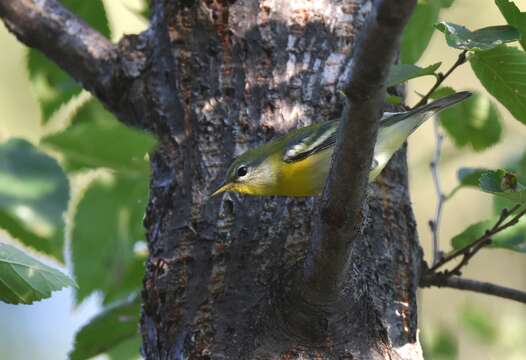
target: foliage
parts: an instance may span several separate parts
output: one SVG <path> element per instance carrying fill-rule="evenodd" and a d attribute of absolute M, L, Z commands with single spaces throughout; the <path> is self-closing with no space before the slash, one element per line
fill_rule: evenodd
<path fill-rule="evenodd" d="M 64 240 L 64 225 L 63 214 L 67 207 L 69 196 L 69 182 L 58 162 L 44 153 L 25 140 L 14 138 L 0 145 L 0 227 L 8 231 L 11 235 L 24 243 L 63 262 Z"/>
<path fill-rule="evenodd" d="M 140 309 L 140 301 L 138 295 L 132 300 L 121 303 L 106 310 L 94 318 L 76 334 L 74 348 L 70 355 L 70 360 L 81 360 L 88 359 L 107 352 L 113 350 L 112 359 L 129 359 L 138 354 L 139 346 L 138 339 L 139 337 L 138 328 Z M 118 352 L 115 348 L 123 344 L 127 346 Z M 134 350 L 132 352 L 122 353 L 126 349 Z M 129 346 L 134 342 L 135 346 Z"/>
<path fill-rule="evenodd" d="M 435 330 L 425 335 L 423 346 L 425 359 L 453 360 L 457 359 L 458 353 L 458 342 L 454 333 L 443 325 L 439 325 Z"/>
<path fill-rule="evenodd" d="M 508 0 L 496 0 L 495 2 L 508 24 L 514 27 L 519 30 L 522 36 L 520 42 L 524 50 L 526 50 L 526 13 L 520 11 L 516 5 L 512 1 Z"/>
<path fill-rule="evenodd" d="M 482 84 L 488 91 L 491 94 L 508 109 L 516 119 L 526 124 L 526 54 L 524 51 L 503 45 L 487 51 L 476 52 L 471 56 L 469 61 L 474 72 Z"/>
<path fill-rule="evenodd" d="M 137 357 L 140 340 L 137 331 L 140 305 L 137 297 L 144 269 L 144 255 L 134 250 L 145 241 L 142 219 L 148 196 L 149 167 L 147 155 L 157 143 L 149 134 L 122 126 L 96 99 L 90 99 L 76 111 L 67 127 L 43 137 L 37 147 L 22 139 L 12 139 L 0 144 L 0 197 L 0 227 L 26 246 L 63 262 L 66 227 L 70 228 L 72 269 L 78 284 L 76 299 L 78 304 L 96 291 L 102 296 L 105 309 L 77 333 L 71 359 L 86 359 L 105 353 L 115 359 Z M 443 10 L 455 4 L 452 0 L 420 0 L 404 32 L 401 44 L 401 64 L 392 66 L 386 86 L 391 87 L 422 76 L 434 76 L 436 84 L 423 100 L 443 97 L 456 91 L 442 84 L 450 74 L 438 72 L 444 66 L 439 62 L 426 66 L 419 66 L 415 64 L 425 51 L 435 30 L 459 56 L 465 56 L 473 72 L 487 92 L 475 92 L 470 99 L 440 113 L 440 124 L 457 147 L 468 147 L 475 151 L 484 151 L 501 141 L 502 123 L 496 102 L 501 103 L 521 124 L 526 124 L 526 13 L 521 12 L 511 0 L 496 0 L 496 4 L 509 25 L 491 24 L 481 29 L 471 30 L 462 25 L 439 20 Z M 0 244 L 0 301 L 27 304 L 50 296 L 51 292 L 77 283 L 61 272 L 43 264 L 20 250 L 9 245 Z M 488 169 L 462 167 L 458 173 L 459 184 L 445 199 L 450 199 L 458 190 L 469 187 L 494 197 L 497 214 L 504 207 L 510 208 L 517 203 L 526 204 L 526 155 L 516 166 L 508 166 L 508 170 L 494 170 L 499 164 L 488 164 Z M 80 93 L 82 87 L 46 56 L 31 49 L 27 57 L 27 69 L 45 126 L 57 110 Z M 101 0 L 84 1 L 63 0 L 62 3 L 105 36 L 110 37 L 107 15 Z M 521 219 L 517 224 L 495 235 L 488 249 L 502 248 L 522 253 L 526 252 L 526 219 Z M 426 345 L 426 353 L 434 358 L 453 359 L 458 356 L 458 345 L 450 331 L 441 327 Z M 480 312 L 466 308 L 462 315 L 464 327 L 481 339 L 491 341 L 495 334 Z M 470 244 L 484 234 L 498 219 L 494 217 L 471 225 L 450 240 L 454 250 Z M 88 174 L 95 177 L 76 201 L 70 201 L 70 179 Z M 388 95 L 386 102 L 400 106 L 403 98 Z M 513 46 L 518 41 L 523 49 Z"/>
<path fill-rule="evenodd" d="M 423 68 L 419 67 L 415 65 L 407 64 L 397 64 L 392 66 L 389 76 L 386 83 L 386 86 L 389 87 L 399 84 L 418 77 L 429 75 L 435 75 L 435 71 L 440 67 L 441 63 L 439 62 Z"/>
<path fill-rule="evenodd" d="M 444 8 L 452 6 L 453 0 L 427 0 L 418 2 L 415 9 L 404 31 L 401 42 L 401 63 L 406 64 L 415 64 L 424 52 L 428 45 L 434 30 L 433 25 L 437 22 L 440 11 Z"/>
<path fill-rule="evenodd" d="M 56 64 L 49 59 L 43 54 L 34 49 L 30 49 L 27 58 L 27 65 L 34 92 L 39 102 L 44 123 L 48 121 L 55 111 L 76 95 L 80 93 L 82 87 L 67 74 Z M 106 14 L 103 4 L 101 0 L 92 0 L 88 2 L 75 0 L 62 0 L 63 5 L 76 14 L 106 37 L 110 37 L 110 31 Z"/>
<path fill-rule="evenodd" d="M 480 29 L 472 32 L 463 26 L 446 22 L 441 22 L 435 25 L 437 29 L 445 34 L 446 40 L 449 46 L 459 49 L 466 50 L 488 50 L 503 44 L 516 41 L 521 38 L 520 33 L 514 28 L 510 26 L 493 26 Z"/>
<path fill-rule="evenodd" d="M 30 304 L 34 302 L 51 296 L 51 292 L 59 290 L 67 286 L 76 286 L 76 283 L 70 278 L 59 271 L 46 265 L 31 257 L 24 252 L 8 244 L 0 243 L 0 300 L 12 304 Z"/>
<path fill-rule="evenodd" d="M 440 114 L 441 124 L 453 141 L 459 147 L 470 145 L 476 151 L 481 151 L 497 143 L 500 139 L 501 132 L 500 117 L 497 108 L 488 98 L 475 91 L 472 97 L 453 107 L 443 110 Z"/>

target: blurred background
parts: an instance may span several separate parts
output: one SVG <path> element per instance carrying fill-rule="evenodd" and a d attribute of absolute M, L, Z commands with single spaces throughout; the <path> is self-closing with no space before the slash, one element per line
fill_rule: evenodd
<path fill-rule="evenodd" d="M 526 359 L 526 306 L 507 300 L 462 291 L 446 289 L 425 289 L 420 292 L 420 335 L 430 359 Z M 75 331 L 96 314 L 100 306 L 100 299 L 95 295 L 76 307 L 70 288 L 54 293 L 51 298 L 29 306 L 0 304 L 0 317 L 4 326 L 0 327 L 0 359 L 20 360 L 37 359 L 65 359 L 72 346 Z M 32 93 L 25 65 L 26 50 L 1 24 L 0 29 L 0 47 L 3 53 L 0 62 L 0 143 L 11 137 L 23 137 L 36 144 L 46 129 L 41 128 L 39 107 Z M 456 170 L 462 166 L 498 168 L 520 157 L 526 149 L 526 127 L 511 117 L 507 111 L 499 105 L 503 127 L 502 140 L 495 146 L 478 154 L 469 148 L 458 149 L 446 137 L 440 164 L 440 174 L 445 193 L 456 187 Z M 418 225 L 419 236 L 427 258 L 429 260 L 431 238 L 428 222 L 434 215 L 436 198 L 429 166 L 434 147 L 432 122 L 428 122 L 409 140 L 409 161 L 411 194 Z M 526 255 L 505 250 L 483 250 L 470 263 L 464 271 L 466 277 L 490 281 L 507 286 L 526 290 Z M 469 188 L 462 190 L 451 200 L 445 204 L 440 232 L 441 248 L 448 251 L 450 238 L 463 230 L 467 225 L 491 217 L 494 210 L 491 196 Z M 470 29 L 505 23 L 492 0 L 456 0 L 453 6 L 441 12 L 441 19 L 466 25 Z M 125 33 L 140 32 L 147 24 L 133 13 L 142 9 L 142 0 L 107 1 L 105 3 L 115 41 Z M 418 63 L 423 66 L 442 61 L 444 70 L 457 59 L 458 52 L 447 46 L 440 33 L 435 32 L 430 46 Z M 478 90 L 485 92 L 467 64 L 463 65 L 445 83 L 459 90 Z M 412 105 L 419 99 L 415 92 L 425 93 L 434 82 L 432 76 L 409 81 L 407 104 Z M 60 123 L 60 119 L 68 110 L 63 108 L 56 116 L 55 123 Z M 520 9 L 526 10 L 526 0 L 515 0 Z M 5 240 L 6 234 L 0 232 L 0 240 Z"/>

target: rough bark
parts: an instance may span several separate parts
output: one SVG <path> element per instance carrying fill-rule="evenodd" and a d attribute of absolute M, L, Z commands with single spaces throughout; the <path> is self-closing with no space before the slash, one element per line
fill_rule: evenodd
<path fill-rule="evenodd" d="M 162 16 L 167 22 L 178 89 L 184 109 L 185 137 L 176 143 L 164 143 L 153 158 L 152 196 L 147 218 L 151 256 L 145 282 L 143 319 L 144 351 L 147 358 L 226 358 L 230 359 L 311 358 L 414 358 L 419 348 L 416 342 L 416 304 L 415 295 L 420 257 L 406 184 L 404 156 L 398 156 L 385 176 L 370 189 L 368 220 L 363 233 L 367 239 L 353 247 L 346 289 L 334 303 L 320 305 L 307 302 L 299 285 L 310 235 L 315 199 L 255 198 L 229 194 L 209 201 L 206 196 L 218 184 L 226 166 L 234 155 L 293 127 L 340 116 L 344 101 L 338 92 L 348 81 L 353 40 L 372 6 L 370 1 L 294 1 L 262 1 L 246 0 L 234 2 L 180 2 L 178 6 L 168 2 L 157 2 L 154 20 Z"/>
<path fill-rule="evenodd" d="M 253 0 L 153 1 L 152 28 L 137 36 L 128 36 L 111 48 L 105 85 L 100 87 L 100 73 L 84 76 L 91 65 L 63 55 L 74 49 L 59 47 L 50 49 L 26 23 L 17 21 L 24 6 L 40 10 L 24 14 L 45 16 L 59 6 L 55 0 L 0 0 L 0 15 L 20 40 L 45 52 L 97 96 L 122 121 L 155 132 L 161 143 L 152 157 L 151 195 L 145 221 L 150 252 L 144 282 L 142 319 L 143 353 L 147 359 L 357 359 L 386 358 L 421 359 L 420 347 L 417 340 L 416 293 L 421 258 L 408 192 L 404 150 L 398 153 L 380 178 L 368 190 L 362 241 L 353 242 L 344 290 L 332 303 L 317 304 L 306 301 L 301 284 L 305 256 L 308 249 L 316 198 L 257 198 L 229 194 L 209 200 L 208 196 L 234 155 L 291 128 L 340 116 L 344 101 L 339 91 L 345 87 L 349 76 L 354 40 L 373 4 L 368 0 Z M 53 29 L 76 24 L 86 26 L 63 9 L 59 10 L 70 21 Z M 88 51 L 82 59 L 97 59 Z"/>

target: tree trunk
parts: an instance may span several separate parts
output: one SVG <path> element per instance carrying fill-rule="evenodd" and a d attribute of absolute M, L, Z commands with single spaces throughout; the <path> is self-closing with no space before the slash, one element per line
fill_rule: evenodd
<path fill-rule="evenodd" d="M 151 35 L 146 33 L 153 49 L 144 66 L 153 75 L 148 82 L 132 88 L 127 94 L 137 99 L 134 110 L 113 108 L 123 119 L 134 113 L 146 114 L 139 123 L 145 123 L 162 138 L 159 147 L 151 157 L 152 167 L 151 196 L 145 220 L 150 252 L 144 283 L 142 320 L 143 354 L 148 359 L 354 359 L 387 358 L 418 359 L 422 357 L 417 338 L 416 295 L 421 257 L 408 193 L 405 151 L 400 151 L 380 178 L 369 187 L 364 214 L 363 241 L 353 242 L 349 269 L 342 293 L 333 302 L 315 303 L 306 301 L 300 279 L 316 212 L 317 198 L 251 197 L 229 193 L 209 200 L 208 195 L 219 182 L 232 158 L 242 151 L 298 126 L 339 117 L 344 103 L 340 91 L 348 80 L 354 40 L 373 4 L 366 0 L 248 0 L 162 1 L 154 1 Z M 141 50 L 141 37 L 130 37 L 120 42 L 121 49 Z M 128 61 L 138 60 L 130 54 Z"/>

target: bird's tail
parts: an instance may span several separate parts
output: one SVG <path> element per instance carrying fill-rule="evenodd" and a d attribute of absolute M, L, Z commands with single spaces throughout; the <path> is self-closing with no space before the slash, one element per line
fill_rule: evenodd
<path fill-rule="evenodd" d="M 399 122 L 407 119 L 413 117 L 414 119 L 418 119 L 413 129 L 415 129 L 429 118 L 444 109 L 460 102 L 471 96 L 473 93 L 466 91 L 462 91 L 441 98 L 412 110 L 394 115 L 387 118 L 381 122 L 381 126 L 386 126 L 388 127 Z"/>
<path fill-rule="evenodd" d="M 453 105 L 471 96 L 473 94 L 467 91 L 458 92 L 441 98 L 434 101 L 430 103 L 417 108 L 412 111 L 425 112 L 432 111 L 436 113 L 443 109 Z"/>

